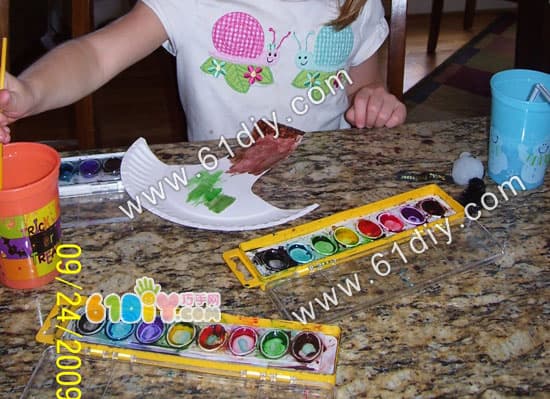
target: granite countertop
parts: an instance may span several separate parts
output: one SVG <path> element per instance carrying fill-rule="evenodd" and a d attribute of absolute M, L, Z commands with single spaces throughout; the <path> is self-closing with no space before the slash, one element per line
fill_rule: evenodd
<path fill-rule="evenodd" d="M 399 295 L 335 321 L 343 330 L 337 373 L 337 397 L 471 397 L 494 398 L 523 396 L 546 397 L 550 394 L 548 349 L 549 337 L 550 193 L 548 179 L 542 187 L 499 202 L 497 209 L 484 212 L 480 221 L 506 249 L 505 255 L 492 263 L 442 280 L 416 293 Z M 148 276 L 160 283 L 165 291 L 219 291 L 222 299 L 222 312 L 273 318 L 283 317 L 267 294 L 256 289 L 244 289 L 222 260 L 221 254 L 252 238 L 395 195 L 427 184 L 398 181 L 393 178 L 398 170 L 450 172 L 453 161 L 465 150 L 486 161 L 488 121 L 485 117 L 464 120 L 409 124 L 393 129 L 378 129 L 365 132 L 354 130 L 307 135 L 292 156 L 260 178 L 253 191 L 278 207 L 289 208 L 304 207 L 316 202 L 321 207 L 304 217 L 273 229 L 242 232 L 212 232 L 179 226 L 147 212 L 130 222 L 83 224 L 63 228 L 63 242 L 81 245 L 83 271 L 70 280 L 82 286 L 84 292 L 122 293 L 131 291 L 137 278 Z M 34 339 L 41 322 L 53 306 L 58 291 L 70 293 L 60 282 L 54 282 L 40 289 L 23 292 L 0 287 L 0 360 L 0 397 L 20 397 L 46 347 Z M 150 372 L 132 364 L 133 379 L 125 380 L 120 368 L 103 370 L 103 374 L 126 383 L 123 394 L 117 394 L 113 384 L 107 396 L 104 387 L 82 397 L 154 397 L 156 380 L 144 377 Z M 205 143 L 182 143 L 150 147 L 163 162 L 176 165 L 196 163 L 197 150 Z M 176 391 L 179 397 L 245 397 L 239 392 L 229 391 L 224 385 L 210 386 L 207 394 L 200 395 L 205 385 L 197 385 L 192 389 Z M 99 203 L 89 217 L 93 220 L 103 220 L 120 215 L 115 207 Z M 444 190 L 455 197 L 463 190 L 458 186 L 440 182 Z M 498 192 L 496 185 L 486 177 L 488 191 Z M 53 388 L 46 394 L 31 397 L 55 397 Z M 66 207 L 61 212 L 74 212 L 74 208 Z"/>

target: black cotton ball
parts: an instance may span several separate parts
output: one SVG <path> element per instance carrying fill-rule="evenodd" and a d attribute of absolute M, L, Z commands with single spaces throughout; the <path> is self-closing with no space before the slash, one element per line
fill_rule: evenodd
<path fill-rule="evenodd" d="M 480 207 L 481 205 L 481 198 L 486 190 L 486 186 L 483 180 L 479 178 L 473 178 L 469 180 L 467 188 L 462 192 L 458 199 L 458 202 L 465 206 L 468 204 L 473 203 Z"/>

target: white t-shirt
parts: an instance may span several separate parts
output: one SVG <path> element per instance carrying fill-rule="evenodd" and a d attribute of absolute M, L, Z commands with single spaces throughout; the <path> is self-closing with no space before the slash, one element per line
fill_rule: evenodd
<path fill-rule="evenodd" d="M 338 32 L 325 24 L 339 15 L 338 0 L 228 0 L 141 0 L 156 13 L 168 34 L 169 40 L 164 46 L 177 58 L 177 73 L 180 97 L 187 117 L 188 136 L 191 141 L 216 139 L 222 136 L 228 139 L 236 137 L 242 130 L 251 130 L 254 122 L 262 118 L 307 131 L 330 130 L 349 126 L 342 116 L 349 106 L 345 91 L 336 78 L 338 72 L 363 62 L 376 52 L 388 34 L 388 26 L 384 18 L 384 10 L 380 0 L 368 0 L 359 18 L 346 28 Z M 338 73 L 340 82 L 349 83 L 349 75 Z"/>

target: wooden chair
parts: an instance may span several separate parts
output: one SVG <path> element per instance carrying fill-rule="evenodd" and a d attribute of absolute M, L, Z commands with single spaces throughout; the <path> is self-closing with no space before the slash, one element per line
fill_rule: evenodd
<path fill-rule="evenodd" d="M 96 133 L 94 116 L 93 97 L 90 95 L 77 102 L 74 106 L 74 129 L 78 143 L 79 149 L 87 149 L 96 147 Z M 93 0 L 72 0 L 72 36 L 75 37 L 89 33 L 93 28 Z"/>
<path fill-rule="evenodd" d="M 388 91 L 397 97 L 402 100 L 403 96 L 404 75 L 405 67 L 406 31 L 407 4 L 407 0 L 391 0 L 390 11 L 390 31 L 388 43 L 387 78 Z"/>
<path fill-rule="evenodd" d="M 8 37 L 9 39 L 9 0 L 0 0 L 0 37 Z M 6 65 L 7 69 L 9 65 L 9 63 L 8 62 Z"/>
<path fill-rule="evenodd" d="M 430 21 L 429 37 L 428 39 L 427 52 L 432 55 L 436 50 L 440 28 L 444 3 L 444 0 L 433 0 Z M 465 30 L 472 29 L 475 12 L 476 4 L 476 0 L 466 0 L 466 1 L 463 25 Z"/>
<path fill-rule="evenodd" d="M 87 149 L 96 147 L 96 133 L 94 120 L 93 103 L 93 99 L 91 95 L 86 97 L 74 105 L 74 116 L 73 127 L 78 145 L 79 149 Z M 85 34 L 91 31 L 93 26 L 93 0 L 72 0 L 72 16 L 71 20 L 72 26 L 72 36 L 75 37 Z M 0 0 L 0 36 L 10 38 L 10 0 Z M 7 65 L 9 71 L 9 63 Z"/>

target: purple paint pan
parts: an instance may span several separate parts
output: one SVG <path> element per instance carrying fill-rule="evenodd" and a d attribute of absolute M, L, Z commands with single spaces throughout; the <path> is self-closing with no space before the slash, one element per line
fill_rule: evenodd
<path fill-rule="evenodd" d="M 291 353 L 294 358 L 300 362 L 304 363 L 308 363 L 314 360 L 319 357 L 322 352 L 323 347 L 319 336 L 311 332 L 301 332 L 293 338 L 291 345 Z"/>
<path fill-rule="evenodd" d="M 426 218 L 425 214 L 420 211 L 416 208 L 411 206 L 405 206 L 400 209 L 401 216 L 405 219 L 405 220 L 411 224 L 416 225 L 420 225 L 426 222 Z"/>
<path fill-rule="evenodd" d="M 82 161 L 79 166 L 79 172 L 81 176 L 87 178 L 91 178 L 97 175 L 99 172 L 101 168 L 101 163 L 96 159 L 91 159 L 83 161 Z"/>
<path fill-rule="evenodd" d="M 165 330 L 165 326 L 160 317 L 156 317 L 153 323 L 149 323 L 141 322 L 136 329 L 135 336 L 138 341 L 144 344 L 150 344 L 156 342 L 163 334 Z"/>
<path fill-rule="evenodd" d="M 390 213 L 381 213 L 377 218 L 379 223 L 387 230 L 391 232 L 401 232 L 404 228 L 404 224 L 402 220 L 397 216 Z"/>

